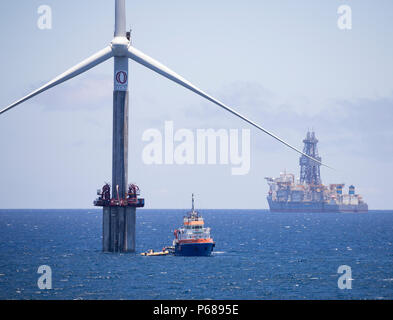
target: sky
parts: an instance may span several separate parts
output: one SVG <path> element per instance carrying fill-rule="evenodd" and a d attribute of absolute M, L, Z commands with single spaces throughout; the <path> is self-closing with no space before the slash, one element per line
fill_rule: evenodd
<path fill-rule="evenodd" d="M 127 27 L 132 29 L 132 42 L 135 47 L 163 63 L 196 85 L 300 149 L 308 129 L 314 129 L 319 140 L 319 152 L 323 162 L 335 169 L 321 168 L 322 183 L 340 183 L 353 184 L 372 209 L 393 209 L 393 146 L 393 2 L 389 0 L 285 0 L 275 1 L 201 0 L 135 1 L 127 0 Z M 264 178 L 277 176 L 284 170 L 299 175 L 299 154 L 211 103 L 141 66 L 130 61 L 129 180 L 139 185 L 148 208 L 189 208 L 191 193 L 196 193 L 196 208 L 264 209 L 268 207 L 266 199 L 268 187 Z M 113 64 L 111 60 L 30 100 L 0 116 L 0 208 L 91 208 L 98 188 L 111 178 Z M 20 0 L 0 2 L 0 30 L 2 42 L 0 53 L 0 103 L 1 109 L 108 45 L 112 39 L 114 26 L 114 1 L 104 0 L 67 1 L 51 0 Z M 231 165 L 146 164 L 141 156 L 148 142 L 141 140 L 145 131 L 152 128 L 164 132 L 164 121 L 173 121 L 175 131 L 183 128 L 195 132 L 199 129 L 250 129 L 251 144 L 250 169 L 246 175 L 231 175 Z M 339 5 L 349 5 L 352 10 L 352 30 L 342 30 L 337 27 Z M 52 8 L 52 30 L 40 30 L 36 24 L 40 16 L 36 11 L 43 4 Z"/>

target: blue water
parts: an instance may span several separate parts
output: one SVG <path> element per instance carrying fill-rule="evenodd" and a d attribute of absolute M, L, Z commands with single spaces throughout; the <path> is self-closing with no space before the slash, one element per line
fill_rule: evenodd
<path fill-rule="evenodd" d="M 159 249 L 172 243 L 174 229 L 180 225 L 185 210 L 137 210 L 137 254 L 105 254 L 101 252 L 102 214 L 97 210 L 0 210 L 0 299 L 393 299 L 393 211 L 378 211 L 365 214 L 326 214 L 309 213 L 274 214 L 263 210 L 201 210 L 207 225 L 212 228 L 212 234 L 216 242 L 215 253 L 210 257 L 143 257 L 138 254 L 150 248 Z M 52 269 L 52 290 L 40 290 L 37 286 L 37 270 L 40 265 L 49 265 Z M 340 265 L 349 265 L 352 270 L 352 289 L 342 290 L 337 287 L 338 276 L 337 270 Z"/>

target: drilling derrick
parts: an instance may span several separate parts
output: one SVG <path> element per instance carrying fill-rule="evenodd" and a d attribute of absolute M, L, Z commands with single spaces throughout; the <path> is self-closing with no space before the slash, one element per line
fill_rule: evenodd
<path fill-rule="evenodd" d="M 299 159 L 300 169 L 300 183 L 310 185 L 316 186 L 322 184 L 320 176 L 320 163 L 317 162 L 303 155 Z M 315 136 L 315 132 L 307 132 L 306 139 L 303 140 L 304 145 L 303 152 L 313 158 L 321 162 L 321 157 L 319 157 L 318 152 L 317 145 L 318 141 Z"/>

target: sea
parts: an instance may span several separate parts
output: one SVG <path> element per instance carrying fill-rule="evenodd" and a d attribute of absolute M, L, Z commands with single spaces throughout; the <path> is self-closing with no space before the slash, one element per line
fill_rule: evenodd
<path fill-rule="evenodd" d="M 139 254 L 149 249 L 159 250 L 163 247 L 172 244 L 174 230 L 180 226 L 187 210 L 157 210 L 141 209 L 137 211 L 136 254 L 102 253 L 102 210 L 0 210 L 0 299 L 150 299 L 342 299 L 393 299 L 393 211 L 373 211 L 363 214 L 341 213 L 271 213 L 267 210 L 200 210 L 216 244 L 212 257 L 180 257 L 174 256 L 144 257 Z M 39 266 L 50 266 L 53 289 L 39 289 L 38 282 L 42 274 L 38 273 Z"/>

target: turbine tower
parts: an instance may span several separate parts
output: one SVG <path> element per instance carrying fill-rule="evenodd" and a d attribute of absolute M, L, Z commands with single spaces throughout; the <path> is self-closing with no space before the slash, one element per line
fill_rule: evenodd
<path fill-rule="evenodd" d="M 103 251 L 116 252 L 135 252 L 135 221 L 136 207 L 140 207 L 144 204 L 139 202 L 124 203 L 127 193 L 128 147 L 128 81 L 129 77 L 128 68 L 128 60 L 130 59 L 148 68 L 186 88 L 233 114 L 297 152 L 318 163 L 319 161 L 297 149 L 269 131 L 203 91 L 167 67 L 133 47 L 126 35 L 126 27 L 125 0 L 115 0 L 115 27 L 114 38 L 108 46 L 55 78 L 36 90 L 1 110 L 0 115 L 27 100 L 92 68 L 113 57 L 114 61 L 113 122 L 112 169 L 112 186 L 111 201 L 103 205 Z M 119 201 L 112 202 L 113 198 Z"/>

